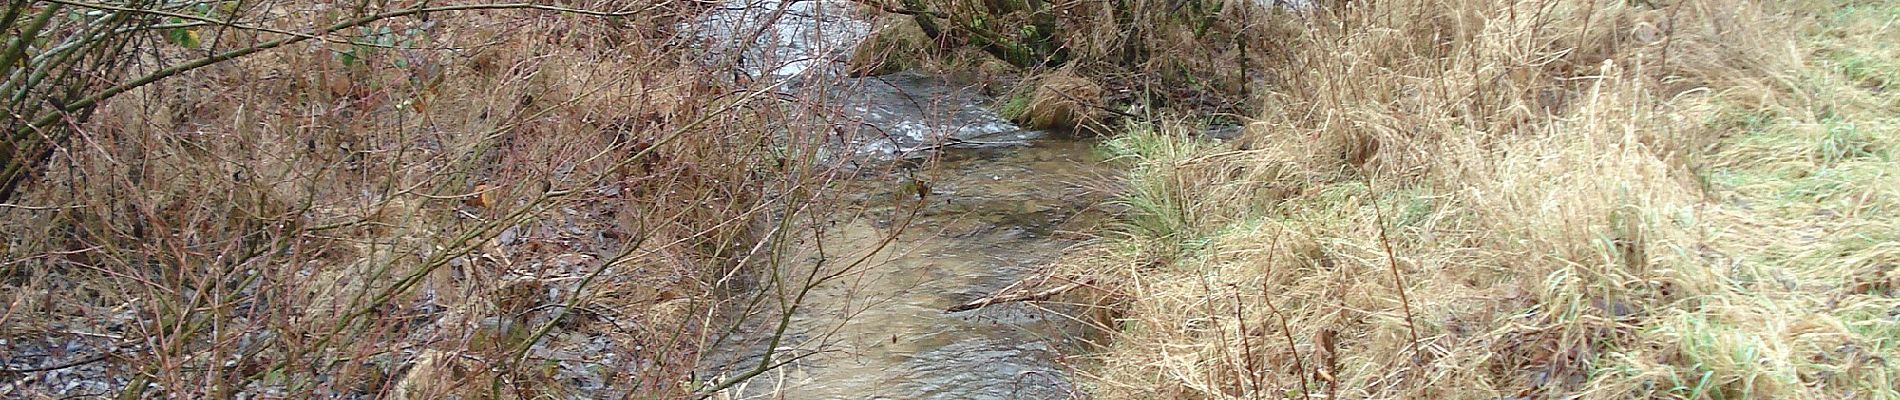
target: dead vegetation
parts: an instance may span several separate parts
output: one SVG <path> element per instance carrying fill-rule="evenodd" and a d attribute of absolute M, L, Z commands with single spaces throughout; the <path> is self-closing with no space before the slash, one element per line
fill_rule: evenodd
<path fill-rule="evenodd" d="M 1127 162 L 1125 235 L 1075 257 L 1068 272 L 1111 301 L 1099 316 L 1114 331 L 1090 382 L 1103 398 L 1900 398 L 1896 374 L 1900 195 L 1893 186 L 1895 43 L 1893 6 L 1879 2 L 1351 1 L 1294 14 L 1229 2 L 894 2 L 890 36 L 859 52 L 916 59 L 859 61 L 860 75 L 911 67 L 996 73 L 1031 65 L 1018 112 L 1039 126 L 1090 126 L 1185 109 L 1258 116 L 1234 146 L 1185 139 L 1198 123 L 1136 123 L 1106 146 Z M 705 394 L 719 382 L 694 381 L 698 350 L 719 339 L 722 292 L 746 287 L 735 271 L 790 230 L 755 227 L 825 212 L 834 166 L 816 162 L 820 137 L 784 139 L 778 128 L 825 122 L 789 113 L 696 60 L 672 31 L 696 3 L 652 3 L 615 17 L 541 9 L 446 12 L 354 26 L 299 44 L 186 71 L 73 113 L 66 98 L 30 91 L 9 105 L 15 124 L 52 104 L 66 136 L 7 131 L 6 161 L 36 156 L 21 138 L 40 138 L 47 158 L 0 207 L 0 332 L 6 339 L 0 396 L 99 395 L 201 397 L 505 397 Z M 192 10 L 251 28 L 153 20 L 120 75 L 71 75 L 80 91 L 296 32 L 403 5 L 317 6 L 298 14 L 244 3 Z M 616 10 L 605 4 L 570 4 L 573 10 Z M 53 8 L 35 1 L 22 16 Z"/>
<path fill-rule="evenodd" d="M 1107 104 L 1104 100 L 1106 94 L 1103 87 L 1066 69 L 1039 76 L 1020 89 L 1030 92 L 1019 101 L 1024 102 L 1019 109 L 1013 110 L 1017 115 L 1013 119 L 1021 122 L 1025 127 L 1035 129 L 1070 129 L 1089 132 L 1099 132 L 1105 130 Z"/>
<path fill-rule="evenodd" d="M 1103 398 L 1900 398 L 1900 379 L 1889 365 L 1899 349 L 1896 228 L 1894 97 L 1886 90 L 1900 61 L 1883 43 L 1895 41 L 1893 5 L 1861 2 L 1607 2 L 1369 1 L 1273 21 L 1293 28 L 1271 64 L 1264 110 L 1241 142 L 1228 146 L 1190 139 L 1193 123 L 1135 125 L 1106 146 L 1130 165 L 1123 199 L 1125 236 L 1073 258 L 1070 271 L 1114 296 L 1107 306 L 1121 312 L 1091 382 Z"/>
<path fill-rule="evenodd" d="M 315 39 L 179 72 L 66 116 L 62 126 L 33 125 L 51 151 L 0 209 L 0 354 L 0 397 L 98 396 L 339 398 L 686 396 L 705 392 L 716 382 L 693 381 L 700 351 L 724 328 L 722 294 L 743 289 L 762 244 L 798 230 L 757 230 L 759 223 L 824 212 L 837 170 L 816 156 L 824 135 L 782 136 L 783 128 L 826 122 L 766 105 L 781 100 L 753 88 L 724 83 L 722 67 L 701 65 L 673 30 L 701 6 L 692 3 L 578 4 L 419 13 L 324 33 L 310 27 L 424 7 L 412 4 L 194 3 L 202 5 L 122 4 L 122 10 L 87 4 L 15 2 L 34 15 L 130 15 L 158 20 L 133 30 L 130 67 L 73 87 L 95 88 L 305 32 Z M 194 16 L 209 23 L 165 22 L 156 12 Z M 86 26 L 53 24 L 47 32 Z M 428 6 L 479 8 L 479 3 Z"/>
<path fill-rule="evenodd" d="M 988 85 L 1001 87 L 999 110 L 1025 125 L 1051 128 L 1093 130 L 1127 120 L 1147 121 L 1162 115 L 1199 114 L 1206 119 L 1231 124 L 1259 108 L 1264 100 L 1254 88 L 1273 79 L 1268 73 L 1285 50 L 1271 39 L 1300 27 L 1274 23 L 1272 17 L 1289 11 L 1275 2 L 1180 0 L 1084 1 L 1004 1 L 860 0 L 867 10 L 880 10 L 879 32 L 854 58 L 861 73 L 875 73 L 883 68 L 911 67 L 955 73 L 973 71 Z M 1041 83 L 1057 83 L 1040 90 Z M 1053 93 L 1070 94 L 1060 99 Z"/>

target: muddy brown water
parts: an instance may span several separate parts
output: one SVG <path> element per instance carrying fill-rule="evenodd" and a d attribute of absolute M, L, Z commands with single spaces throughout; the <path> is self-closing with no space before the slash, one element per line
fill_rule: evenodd
<path fill-rule="evenodd" d="M 944 310 L 996 292 L 1042 272 L 1105 218 L 1098 206 L 1105 197 L 1093 187 L 1111 172 L 1085 141 L 1043 140 L 1024 147 L 949 152 L 938 164 L 918 171 L 932 190 L 907 226 L 897 229 L 907 207 L 916 207 L 915 199 L 897 200 L 902 184 L 890 181 L 860 195 L 863 213 L 836 220 L 819 242 L 803 242 L 799 265 L 816 264 L 815 248 L 823 246 L 827 260 L 856 259 L 868 254 L 865 264 L 810 292 L 794 319 L 775 359 L 807 355 L 722 394 L 721 398 L 846 399 L 1064 399 L 1081 397 L 1074 385 L 1071 361 L 1081 348 L 1085 325 L 1069 317 L 1073 310 L 1050 304 L 1007 303 L 953 314 Z M 738 363 L 756 362 L 762 348 L 726 350 L 753 353 Z M 877 251 L 879 244 L 892 235 L 896 238 Z"/>

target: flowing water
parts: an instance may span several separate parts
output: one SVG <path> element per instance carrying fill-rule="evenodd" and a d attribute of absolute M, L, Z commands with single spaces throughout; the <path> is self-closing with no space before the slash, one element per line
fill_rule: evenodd
<path fill-rule="evenodd" d="M 1040 272 L 1102 219 L 1100 191 L 1086 189 L 1110 172 L 1085 141 L 1043 138 L 1042 132 L 1022 130 L 984 107 L 993 101 L 945 80 L 912 72 L 873 77 L 845 77 L 843 58 L 873 27 L 853 14 L 854 6 L 842 0 L 729 0 L 690 27 L 706 44 L 708 61 L 729 67 L 786 95 L 806 99 L 809 113 L 863 134 L 839 138 L 834 153 L 890 165 L 893 160 L 936 158 L 900 176 L 916 176 L 931 189 L 921 200 L 907 178 L 881 177 L 855 186 L 856 204 L 819 223 L 824 233 L 794 240 L 761 293 L 791 294 L 807 272 L 834 277 L 803 296 L 777 348 L 767 349 L 778 321 L 769 313 L 752 321 L 736 341 L 717 346 L 709 373 L 720 380 L 760 364 L 765 355 L 789 362 L 722 394 L 729 398 L 838 399 L 1061 399 L 1078 397 L 1065 354 L 1075 354 L 1084 327 L 1056 305 L 1005 303 L 953 314 L 945 309 L 996 293 Z M 823 127 L 786 127 L 787 132 L 819 132 Z M 785 292 L 773 292 L 774 281 L 795 283 Z M 773 297 L 766 308 L 784 307 Z"/>
<path fill-rule="evenodd" d="M 816 247 L 823 246 L 827 260 L 852 260 L 868 254 L 867 262 L 813 291 L 793 320 L 787 342 L 775 357 L 812 354 L 755 379 L 733 394 L 738 398 L 837 399 L 1058 399 L 1077 397 L 1064 354 L 1074 354 L 1084 327 L 1057 306 L 1016 303 L 996 304 L 973 311 L 950 313 L 946 309 L 999 291 L 1035 273 L 1080 239 L 1075 233 L 1102 221 L 1099 192 L 1086 187 L 1107 172 L 1086 142 L 1051 140 L 1017 148 L 954 152 L 925 173 L 933 191 L 923 200 L 893 193 L 903 189 L 893 182 L 863 194 L 864 212 L 835 220 L 821 241 L 803 243 L 794 265 L 817 265 Z M 907 226 L 898 226 L 911 209 L 917 210 Z M 740 364 L 758 361 L 755 353 Z"/>

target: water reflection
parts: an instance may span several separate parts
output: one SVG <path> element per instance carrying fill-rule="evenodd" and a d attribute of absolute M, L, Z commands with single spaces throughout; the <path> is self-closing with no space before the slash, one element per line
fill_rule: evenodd
<path fill-rule="evenodd" d="M 1074 354 L 1082 325 L 1067 318 L 1062 307 L 1015 303 L 995 305 L 974 311 L 947 314 L 944 309 L 996 292 L 1041 269 L 1080 239 L 1072 234 L 1102 220 L 1102 212 L 1092 209 L 1103 197 L 1086 185 L 1108 172 L 1085 142 L 1037 141 L 1032 146 L 947 153 L 950 158 L 917 173 L 932 189 L 906 230 L 892 230 L 917 200 L 895 201 L 896 184 L 875 185 L 861 197 L 864 214 L 835 222 L 820 243 L 806 243 L 800 249 L 811 254 L 821 243 L 829 260 L 863 255 L 895 231 L 897 237 L 860 269 L 809 293 L 804 310 L 796 314 L 781 355 L 817 353 L 748 382 L 744 389 L 730 394 L 737 398 L 831 399 L 1057 399 L 1077 397 L 1063 354 Z M 762 347 L 730 349 L 756 357 Z M 816 262 L 815 254 L 804 255 L 805 266 Z"/>

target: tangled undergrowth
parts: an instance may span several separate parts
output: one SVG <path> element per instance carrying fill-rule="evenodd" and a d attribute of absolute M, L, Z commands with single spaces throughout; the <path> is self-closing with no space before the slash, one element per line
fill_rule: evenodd
<path fill-rule="evenodd" d="M 852 56 L 855 72 L 872 74 L 910 68 L 968 77 L 1001 99 L 998 111 L 1028 127 L 1104 132 L 1117 120 L 1145 120 L 1170 113 L 1199 113 L 1232 125 L 1240 115 L 1253 113 L 1265 100 L 1255 86 L 1275 78 L 1263 73 L 1288 51 L 1289 44 L 1273 40 L 1301 26 L 1275 23 L 1275 18 L 1306 10 L 1319 13 L 1318 1 L 1156 0 L 1097 1 L 858 0 L 868 10 L 878 10 L 873 35 Z"/>
<path fill-rule="evenodd" d="M 767 215 L 789 220 L 825 209 L 822 186 L 835 182 L 834 166 L 815 160 L 821 136 L 785 138 L 785 128 L 822 122 L 769 105 L 779 100 L 729 81 L 725 66 L 705 65 L 675 30 L 705 5 L 667 2 L 548 5 L 330 3 L 117 3 L 15 2 L 9 15 L 48 15 L 36 41 L 8 41 L 35 55 L 50 55 L 105 28 L 133 46 L 112 74 L 80 74 L 74 90 L 92 90 L 181 69 L 65 118 L 61 127 L 37 126 L 14 132 L 44 140 L 9 142 L 6 151 L 48 144 L 43 164 L 21 151 L 4 160 L 36 170 L 0 208 L 0 397 L 395 398 L 681 397 L 708 391 L 716 382 L 695 382 L 699 352 L 727 330 L 722 293 L 747 289 L 742 267 L 770 237 L 797 230 L 757 230 Z M 221 55 L 298 37 L 315 39 L 231 59 Z M 9 110 L 58 100 L 24 88 Z M 430 7 L 450 9 L 379 20 L 358 19 Z M 333 33 L 316 28 L 350 21 L 372 21 Z"/>
<path fill-rule="evenodd" d="M 1228 146 L 1193 138 L 1191 122 L 1134 125 L 1104 147 L 1131 167 L 1125 180 L 1123 235 L 1069 260 L 1067 271 L 1094 283 L 1119 315 L 1090 382 L 1103 398 L 1788 398 L 1900 399 L 1900 239 L 1900 163 L 1895 160 L 1900 99 L 1889 91 L 1900 68 L 1893 4 L 1855 1 L 1735 2 L 1718 1 L 1608 2 L 1460 0 L 1355 2 L 1340 10 L 1277 20 L 1303 28 L 1283 38 L 1291 52 L 1276 62 L 1265 108 L 1244 139 Z"/>

